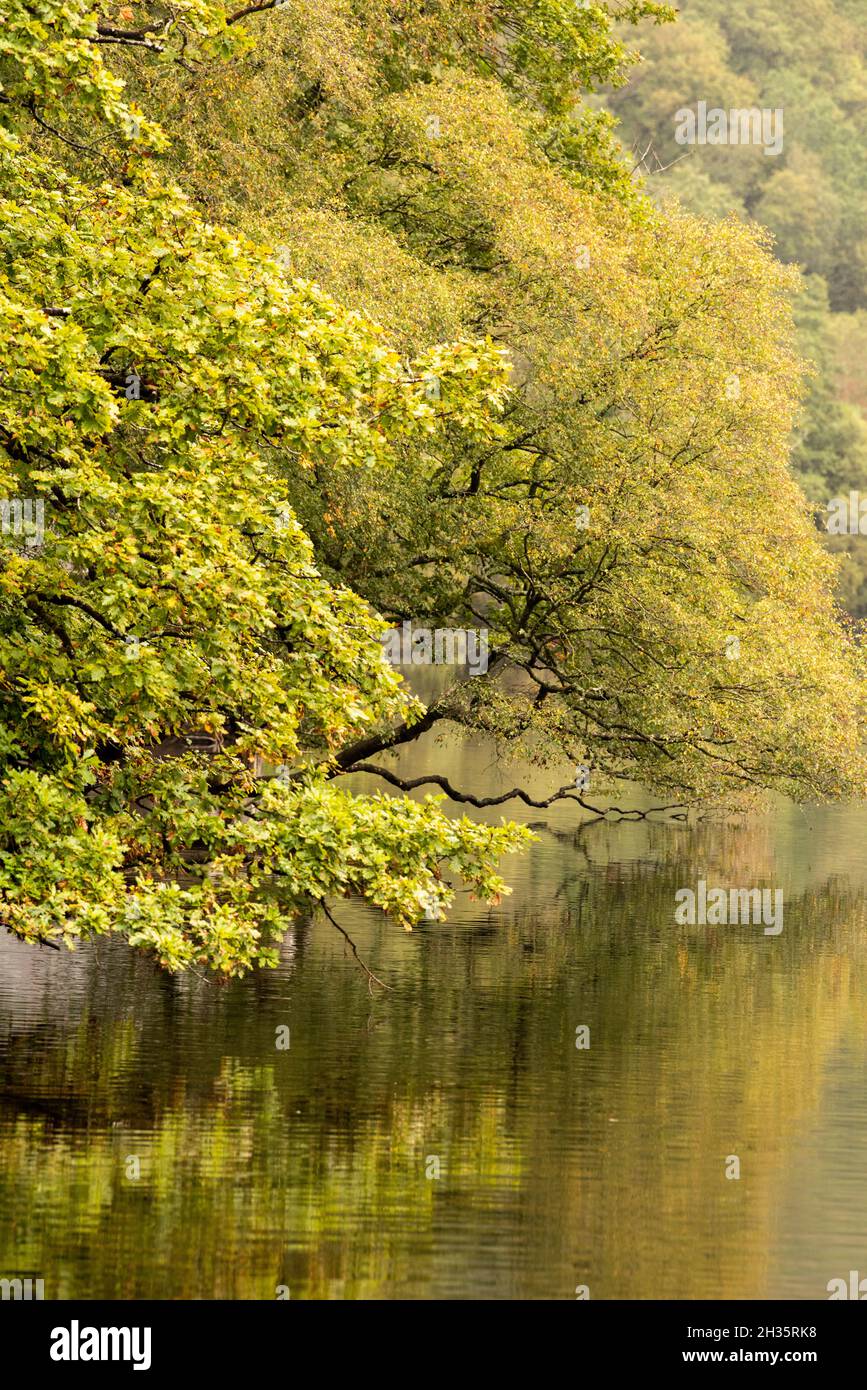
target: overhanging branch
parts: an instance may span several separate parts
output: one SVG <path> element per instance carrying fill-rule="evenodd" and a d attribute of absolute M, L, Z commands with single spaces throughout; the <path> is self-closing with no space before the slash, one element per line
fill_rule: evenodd
<path fill-rule="evenodd" d="M 460 791 L 451 784 L 447 778 L 439 774 L 429 774 L 410 779 L 402 779 L 389 770 L 374 764 L 359 762 L 347 768 L 347 772 L 355 773 L 362 772 L 378 776 L 400 790 L 408 792 L 426 785 L 437 785 L 454 801 L 480 808 L 492 807 L 516 799 L 535 809 L 546 809 L 558 801 L 569 801 L 592 813 L 596 819 L 605 819 L 612 815 L 625 819 L 643 820 L 653 813 L 682 812 L 686 803 L 674 803 L 645 809 L 595 806 L 588 802 L 570 785 L 563 786 L 545 799 L 535 799 L 522 789 L 516 787 L 507 792 L 495 796 L 479 797 Z"/>
<path fill-rule="evenodd" d="M 384 751 L 413 741 L 431 729 L 435 723 L 446 717 L 445 712 L 434 705 L 429 708 L 421 719 L 412 724 L 405 722 L 394 729 L 380 734 L 372 735 L 359 741 L 338 753 L 333 761 L 336 765 L 335 776 L 347 771 L 360 761 Z"/>
<path fill-rule="evenodd" d="M 368 977 L 368 988 L 372 995 L 372 984 L 375 983 L 385 990 L 390 988 L 373 973 L 361 958 L 358 953 L 355 943 L 346 931 L 335 919 L 322 899 L 319 899 L 319 905 L 325 915 L 334 927 L 338 930 L 348 943 L 358 963 Z"/>

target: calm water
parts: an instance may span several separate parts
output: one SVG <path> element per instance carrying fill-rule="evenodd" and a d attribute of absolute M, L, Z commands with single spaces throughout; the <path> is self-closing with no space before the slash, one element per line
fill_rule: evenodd
<path fill-rule="evenodd" d="M 567 809 L 552 814 L 529 856 L 508 861 L 515 894 L 493 913 L 462 896 L 454 919 L 406 934 L 356 906 L 335 909 L 371 966 L 394 987 L 372 998 L 335 930 L 319 918 L 299 924 L 287 938 L 280 969 L 223 988 L 172 979 L 113 943 L 61 955 L 0 938 L 0 1274 L 26 1269 L 44 1277 L 47 1297 L 271 1298 L 285 1285 L 293 1298 L 574 1298 L 576 1285 L 588 1285 L 592 1298 L 825 1298 L 828 1279 L 867 1267 L 867 808 L 797 809 L 785 805 L 763 820 L 690 829 L 628 824 L 576 828 Z M 673 923 L 674 892 L 703 878 L 727 886 L 775 886 L 785 891 L 784 933 L 768 938 L 759 926 L 691 927 Z M 435 767 L 467 783 L 503 784 L 480 752 L 454 748 L 438 752 Z M 729 1154 L 740 1157 L 740 1181 L 724 1177 Z M 590 1027 L 590 1049 L 574 1047 L 579 1024 Z M 289 1050 L 276 1050 L 276 1030 L 290 1028 Z M 404 766 L 432 767 L 416 750 Z"/>

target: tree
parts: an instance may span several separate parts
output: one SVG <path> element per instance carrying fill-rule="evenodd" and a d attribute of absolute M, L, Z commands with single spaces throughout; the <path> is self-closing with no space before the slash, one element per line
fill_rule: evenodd
<path fill-rule="evenodd" d="M 441 915 L 451 896 L 448 868 L 489 899 L 504 889 L 495 862 L 527 837 L 519 828 L 485 828 L 444 816 L 433 803 L 353 795 L 328 781 L 335 751 L 381 722 L 420 716 L 380 649 L 382 623 L 361 598 L 321 577 L 271 458 L 278 450 L 302 471 L 326 463 L 361 471 L 388 459 L 398 437 L 420 441 L 449 415 L 453 427 L 486 437 L 503 394 L 503 365 L 491 343 L 466 341 L 433 349 L 405 369 L 373 325 L 287 273 L 256 246 L 207 223 L 143 156 L 163 143 L 159 130 L 140 121 L 99 59 L 93 16 L 46 0 L 38 12 L 7 12 L 1 38 L 6 126 L 0 158 L 3 350 L 0 491 L 7 500 L 0 574 L 0 886 L 3 922 L 25 940 L 69 944 L 99 932 L 118 932 L 173 970 L 200 964 L 226 976 L 274 959 L 273 944 L 300 903 L 356 892 L 405 923 Z M 48 126 L 71 92 L 109 127 L 132 130 L 145 147 L 122 181 L 87 185 L 31 150 L 16 132 L 28 112 Z M 439 404 L 427 402 L 423 381 L 433 371 L 443 385 Z M 282 768 L 282 777 L 256 778 L 262 760 Z"/>

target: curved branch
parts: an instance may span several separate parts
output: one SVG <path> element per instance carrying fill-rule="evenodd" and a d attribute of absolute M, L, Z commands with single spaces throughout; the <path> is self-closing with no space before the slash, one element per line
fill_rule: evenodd
<path fill-rule="evenodd" d="M 168 36 L 169 31 L 177 21 L 170 17 L 160 22 L 155 21 L 145 27 L 136 29 L 124 29 L 105 23 L 98 23 L 95 35 L 89 40 L 94 43 L 144 48 L 159 54 L 166 52 L 165 44 L 158 39 Z M 279 7 L 286 0 L 258 0 L 225 17 L 225 25 L 229 27 L 253 15 Z"/>
<path fill-rule="evenodd" d="M 253 3 L 226 17 L 226 23 L 228 27 L 242 20 L 250 15 L 268 10 L 274 8 L 277 4 L 277 0 L 261 0 L 261 3 Z"/>
<path fill-rule="evenodd" d="M 521 800 L 530 807 L 544 809 L 557 800 L 573 800 L 585 805 L 571 787 L 564 787 L 545 800 L 533 800 L 523 789 L 515 788 L 498 796 L 486 797 L 477 797 L 469 793 L 460 792 L 441 774 L 430 774 L 411 779 L 402 779 L 387 769 L 370 763 L 359 762 L 346 770 L 353 773 L 362 772 L 376 775 L 403 791 L 409 791 L 425 785 L 437 785 L 453 800 L 480 808 L 495 806 L 516 798 Z M 589 805 L 586 809 L 597 810 Z"/>
<path fill-rule="evenodd" d="M 140 47 L 158 53 L 163 53 L 165 50 L 163 45 L 138 36 L 136 34 L 117 31 L 110 33 L 100 29 L 96 35 L 88 41 L 98 44 L 103 44 Z"/>
<path fill-rule="evenodd" d="M 375 983 L 385 990 L 390 988 L 373 973 L 360 957 L 354 942 L 342 926 L 338 923 L 329 910 L 323 899 L 319 899 L 319 905 L 330 922 L 343 936 L 350 946 L 357 961 L 368 977 L 368 988 L 372 994 L 371 984 Z"/>
<path fill-rule="evenodd" d="M 516 798 L 534 809 L 545 809 L 559 801 L 576 802 L 582 809 L 592 812 L 596 819 L 603 820 L 614 814 L 622 819 L 644 819 L 654 812 L 680 812 L 687 803 L 673 803 L 669 805 L 650 807 L 646 809 L 612 807 L 602 808 L 590 804 L 570 785 L 563 786 L 547 798 L 539 800 L 531 797 L 521 788 L 516 788 L 496 796 L 480 797 L 459 791 L 441 774 L 430 774 L 411 779 L 402 779 L 389 770 L 374 764 L 360 762 L 345 770 L 353 773 L 362 772 L 378 776 L 399 789 L 407 792 L 425 785 L 437 785 L 453 800 L 479 808 L 485 808 L 499 805 Z"/>
<path fill-rule="evenodd" d="M 43 603 L 75 608 L 86 614 L 113 636 L 124 641 L 126 635 L 91 605 L 85 601 L 74 596 L 62 594 L 53 594 L 37 591 L 30 596 Z"/>
<path fill-rule="evenodd" d="M 333 776 L 346 772 L 359 761 L 387 750 L 415 740 L 430 729 L 439 720 L 446 718 L 446 712 L 432 705 L 421 719 L 411 724 L 406 722 L 387 732 L 370 736 L 359 741 L 338 753 L 334 759 L 335 769 Z"/>

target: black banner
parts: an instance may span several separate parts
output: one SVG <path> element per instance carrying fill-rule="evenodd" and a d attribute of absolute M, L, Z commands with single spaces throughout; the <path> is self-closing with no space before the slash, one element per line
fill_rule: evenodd
<path fill-rule="evenodd" d="M 568 1356 L 578 1374 L 632 1371 L 667 1374 L 675 1370 L 805 1367 L 824 1376 L 851 1364 L 863 1345 L 865 1325 L 860 1314 L 831 1302 L 580 1302 L 575 1306 L 534 1302 L 508 1314 L 508 1306 L 470 1301 L 432 1305 L 404 1302 L 379 1321 L 387 1305 L 314 1302 L 52 1302 L 0 1301 L 0 1318 L 7 1350 L 13 1347 L 22 1369 L 60 1380 L 118 1374 L 163 1376 L 167 1373 L 300 1374 L 299 1353 L 322 1355 L 329 1376 L 344 1365 L 352 1372 L 401 1352 L 408 1335 L 423 1353 L 420 1364 L 401 1362 L 407 1376 L 463 1373 L 477 1367 L 488 1375 L 497 1369 L 512 1370 L 518 1343 L 525 1354 L 534 1349 L 547 1365 L 553 1350 Z"/>

